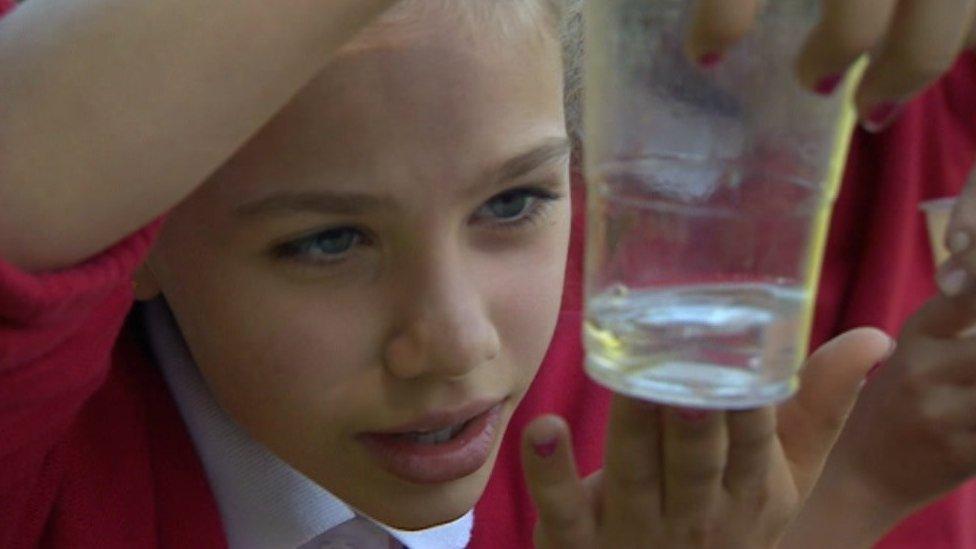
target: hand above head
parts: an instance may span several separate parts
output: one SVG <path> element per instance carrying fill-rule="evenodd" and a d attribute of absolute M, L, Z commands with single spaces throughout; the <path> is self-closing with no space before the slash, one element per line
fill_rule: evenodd
<path fill-rule="evenodd" d="M 812 91 L 828 95 L 837 86 L 846 70 L 865 53 L 871 56 L 871 62 L 856 94 L 856 103 L 865 128 L 872 131 L 881 131 L 895 118 L 901 106 L 951 68 L 961 51 L 976 46 L 976 0 L 821 0 L 822 20 L 812 31 L 796 62 L 796 69 L 801 82 Z M 716 63 L 722 53 L 750 31 L 757 14 L 760 0 L 698 0 L 695 20 L 688 35 L 687 49 L 693 58 L 704 64 Z"/>
<path fill-rule="evenodd" d="M 859 329 L 843 335 L 822 347 L 808 360 L 797 396 L 779 407 L 736 412 L 682 410 L 615 397 L 608 429 L 604 470 L 580 480 L 573 461 L 568 428 L 559 417 L 543 416 L 528 426 L 523 436 L 523 464 L 531 493 L 540 513 L 534 538 L 538 547 L 580 548 L 603 547 L 774 547 L 800 508 L 816 481 L 869 368 L 884 357 L 891 346 L 891 339 L 874 329 Z"/>

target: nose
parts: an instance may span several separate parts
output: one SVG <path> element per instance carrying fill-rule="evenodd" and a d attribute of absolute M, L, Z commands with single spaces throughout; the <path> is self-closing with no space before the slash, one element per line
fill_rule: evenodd
<path fill-rule="evenodd" d="M 402 321 L 387 343 L 385 353 L 386 368 L 395 377 L 405 379 L 424 377 L 457 378 L 496 358 L 500 351 L 500 340 L 475 277 L 471 276 L 462 261 L 448 260 L 442 255 L 416 267 L 414 276 L 404 277 L 400 293 L 405 297 L 401 315 Z"/>

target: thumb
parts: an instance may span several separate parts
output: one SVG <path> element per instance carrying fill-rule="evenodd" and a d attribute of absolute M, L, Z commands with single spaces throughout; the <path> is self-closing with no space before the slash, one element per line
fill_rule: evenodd
<path fill-rule="evenodd" d="M 808 360 L 802 372 L 800 389 L 794 398 L 780 407 L 778 416 L 780 440 L 786 457 L 795 465 L 794 476 L 803 493 L 810 488 L 819 474 L 827 455 L 835 442 L 857 397 L 866 375 L 874 365 L 886 359 L 894 349 L 894 340 L 883 332 L 873 328 L 859 328 L 845 333 L 820 347 Z"/>

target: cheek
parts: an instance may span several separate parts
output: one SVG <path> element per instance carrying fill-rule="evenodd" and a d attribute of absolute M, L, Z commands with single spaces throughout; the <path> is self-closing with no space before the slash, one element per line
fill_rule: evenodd
<path fill-rule="evenodd" d="M 567 204 L 564 211 L 557 215 L 545 238 L 498 264 L 492 284 L 492 314 L 504 347 L 520 370 L 519 375 L 531 379 L 540 365 L 547 349 L 557 322 L 562 296 L 569 232 L 569 209 Z"/>
<path fill-rule="evenodd" d="M 376 357 L 378 327 L 372 306 L 355 295 L 343 295 L 307 287 L 298 288 L 231 262 L 212 260 L 206 265 L 196 264 L 193 272 L 173 272 L 177 280 L 191 281 L 172 285 L 167 295 L 197 363 L 222 406 L 255 434 L 287 432 L 289 425 L 302 425 L 302 417 L 333 417 L 329 424 L 344 424 L 354 408 L 347 395 L 361 394 L 360 386 L 370 383 L 363 376 L 372 375 Z"/>

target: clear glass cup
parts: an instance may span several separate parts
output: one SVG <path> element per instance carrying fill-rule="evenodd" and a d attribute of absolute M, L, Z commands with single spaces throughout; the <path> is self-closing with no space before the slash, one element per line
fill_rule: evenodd
<path fill-rule="evenodd" d="M 669 404 L 705 408 L 744 409 L 773 403 L 791 396 L 798 386 L 798 370 L 806 353 L 811 311 L 830 216 L 854 118 L 849 99 L 852 76 L 832 96 L 824 97 L 801 88 L 792 70 L 802 42 L 817 19 L 819 0 L 771 0 L 764 3 L 758 25 L 747 38 L 712 67 L 702 68 L 688 59 L 682 47 L 693 4 L 690 0 L 603 0 L 587 3 L 584 152 L 588 192 L 585 347 L 587 373 L 598 382 L 622 394 Z"/>

